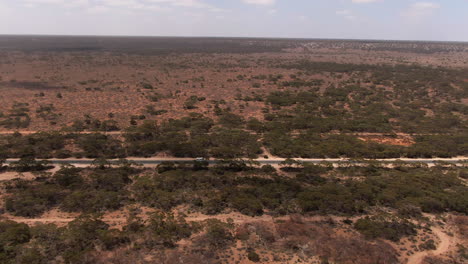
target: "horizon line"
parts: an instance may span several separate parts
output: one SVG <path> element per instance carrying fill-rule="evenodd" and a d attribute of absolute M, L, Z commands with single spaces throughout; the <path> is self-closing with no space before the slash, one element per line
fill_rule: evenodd
<path fill-rule="evenodd" d="M 455 43 L 468 44 L 468 40 L 442 40 L 402 39 L 388 39 L 366 38 L 324 38 L 316 37 L 318 38 L 310 37 L 278 37 L 260 36 L 256 37 L 248 36 L 196 36 L 170 35 L 98 35 L 86 34 L 82 35 L 78 34 L 4 34 L 0 33 L 0 37 L 8 36 L 29 37 L 94 37 L 115 38 L 119 37 L 136 38 L 195 38 L 218 39 L 253 39 L 276 40 L 317 40 L 340 41 L 366 41 L 389 42 L 416 42 L 451 43 Z"/>

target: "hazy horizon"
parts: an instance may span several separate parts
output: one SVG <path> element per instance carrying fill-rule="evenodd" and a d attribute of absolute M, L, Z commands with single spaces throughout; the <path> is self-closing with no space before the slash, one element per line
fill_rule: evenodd
<path fill-rule="evenodd" d="M 425 1 L 409 0 L 334 0 L 326 1 L 310 0 L 230 0 L 87 0 L 0 0 L 0 35 L 9 35 L 123 36 L 130 37 L 211 37 L 311 39 L 374 40 L 468 42 L 468 35 L 464 29 L 468 28 L 468 18 L 466 14 L 468 7 L 468 0 L 454 0 L 450 1 L 432 0 Z"/>
<path fill-rule="evenodd" d="M 193 39 L 200 38 L 227 39 L 265 39 L 292 40 L 331 41 L 335 40 L 338 41 L 358 41 L 393 42 L 436 42 L 445 43 L 443 42 L 452 43 L 468 43 L 468 40 L 464 41 L 454 40 L 437 40 L 415 39 L 371 39 L 349 38 L 333 38 L 297 37 L 279 37 L 257 36 L 248 37 L 240 36 L 201 36 L 165 35 L 104 35 L 106 34 L 98 35 L 91 35 L 59 34 L 0 34 L 0 37 L 4 36 L 27 37 L 85 37 L 122 38 L 191 38 Z"/>

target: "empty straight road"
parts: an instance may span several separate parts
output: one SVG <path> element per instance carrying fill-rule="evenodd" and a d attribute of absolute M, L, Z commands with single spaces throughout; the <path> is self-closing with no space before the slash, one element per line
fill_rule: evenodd
<path fill-rule="evenodd" d="M 356 163 L 376 162 L 391 163 L 399 162 L 433 164 L 440 162 L 444 162 L 452 164 L 468 164 L 468 157 L 459 157 L 455 158 L 442 158 L 426 159 L 428 158 L 420 159 L 409 159 L 405 158 L 399 159 L 361 159 L 357 160 L 341 159 L 293 159 L 296 161 L 304 163 L 310 163 L 317 164 L 327 162 L 335 164 Z M 136 163 L 148 166 L 160 164 L 164 162 L 187 163 L 192 162 L 196 159 L 190 158 L 128 158 L 127 161 Z M 95 159 L 46 159 L 53 164 L 91 165 L 92 165 Z M 277 165 L 285 161 L 285 159 L 281 159 L 257 159 L 251 160 L 245 159 L 245 161 L 252 161 L 257 162 L 263 165 Z M 222 161 L 213 159 L 207 161 L 211 164 L 215 164 Z M 7 164 L 19 160 L 17 159 L 6 159 Z M 107 160 L 110 162 L 116 162 L 119 160 Z"/>

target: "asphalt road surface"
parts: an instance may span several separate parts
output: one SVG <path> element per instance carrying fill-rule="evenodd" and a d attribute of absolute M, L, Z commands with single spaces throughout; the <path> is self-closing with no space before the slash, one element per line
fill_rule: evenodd
<path fill-rule="evenodd" d="M 330 159 L 293 159 L 303 163 L 310 163 L 317 164 L 327 162 L 335 164 L 352 163 L 381 162 L 388 163 L 394 163 L 400 161 L 410 163 L 416 163 L 433 164 L 439 162 L 444 162 L 454 164 L 468 164 L 468 158 L 464 157 L 463 158 L 441 159 L 368 159 L 364 160 Z M 129 158 L 125 160 L 139 164 L 146 165 L 148 166 L 160 164 L 164 162 L 187 163 L 192 163 L 196 159 L 184 158 L 166 158 L 162 159 L 156 158 Z M 92 165 L 94 160 L 92 159 L 46 159 L 53 164 L 61 164 L 84 165 Z M 262 165 L 278 165 L 286 159 L 254 159 L 256 160 L 251 160 L 259 163 Z M 209 164 L 215 164 L 221 162 L 221 160 L 208 160 Z M 6 164 L 19 160 L 17 159 L 7 159 Z M 115 162 L 118 160 L 107 160 L 110 162 Z M 246 159 L 245 161 L 250 161 Z"/>

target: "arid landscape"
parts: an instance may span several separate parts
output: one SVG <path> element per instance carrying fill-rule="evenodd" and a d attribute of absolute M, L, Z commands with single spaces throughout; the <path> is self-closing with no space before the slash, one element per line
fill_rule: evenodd
<path fill-rule="evenodd" d="M 3 131 L 19 130 L 26 131 L 59 130 L 70 125 L 76 120 L 83 120 L 85 115 L 104 121 L 112 118 L 122 130 L 130 125 L 131 116 L 145 115 L 149 119 L 164 120 L 184 117 L 189 112 L 201 113 L 211 118 L 215 117 L 214 106 L 218 104 L 247 119 L 251 117 L 264 118 L 263 108 L 268 107 L 267 95 L 280 91 L 296 92 L 317 89 L 321 92 L 332 86 L 350 86 L 358 82 L 368 89 L 376 84 L 368 82 L 373 68 L 360 69 L 355 65 L 390 65 L 428 67 L 447 67 L 452 70 L 459 70 L 458 79 L 436 80 L 442 82 L 452 82 L 453 88 L 463 90 L 468 81 L 465 70 L 468 65 L 467 44 L 430 43 L 332 41 L 229 39 L 124 39 L 106 39 L 80 38 L 2 37 L 0 44 L 2 55 L 0 63 L 1 111 L 5 116 L 13 109 L 15 104 L 27 103 L 31 120 L 29 126 L 22 129 L 2 126 Z M 199 99 L 188 112 L 187 105 L 193 95 Z M 148 113 L 148 108 L 167 111 L 157 116 Z M 313 69 L 295 66 L 302 62 L 308 62 Z M 392 84 L 377 84 L 379 88 L 393 89 Z M 345 67 L 333 69 L 333 64 L 345 64 Z M 438 87 L 424 87 L 429 91 Z M 425 76 L 430 82 L 432 76 Z M 430 115 L 430 110 L 422 109 Z"/>
<path fill-rule="evenodd" d="M 0 263 L 216 263 L 237 264 L 260 263 L 365 263 L 451 264 L 468 262 L 468 44 L 460 42 L 360 41 L 354 40 L 208 38 L 0 36 Z M 151 166 L 131 162 L 138 159 L 154 160 Z M 315 164 L 305 161 L 320 158 Z"/>

